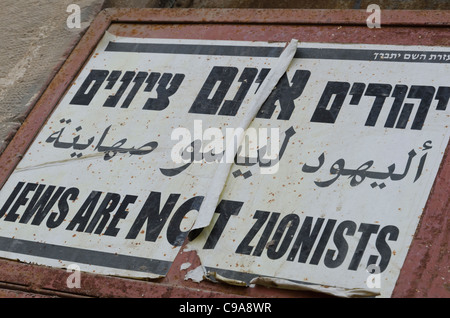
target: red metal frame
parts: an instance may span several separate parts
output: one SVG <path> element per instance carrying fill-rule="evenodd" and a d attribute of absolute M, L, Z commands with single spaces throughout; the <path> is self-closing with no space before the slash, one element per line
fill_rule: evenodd
<path fill-rule="evenodd" d="M 308 42 L 361 43 L 450 46 L 450 11 L 382 11 L 381 29 L 369 29 L 366 25 L 367 13 L 363 10 L 228 9 L 106 9 L 98 15 L 36 103 L 21 127 L 0 157 L 0 188 L 4 184 L 63 95 L 106 31 L 123 36 L 245 40 L 287 41 L 293 38 Z M 34 294 L 77 297 L 87 296 L 102 297 L 306 297 L 323 297 L 324 295 L 307 292 L 270 289 L 264 287 L 244 288 L 205 281 L 198 283 L 184 280 L 185 271 L 179 271 L 181 264 L 189 262 L 196 266 L 200 264 L 195 252 L 184 252 L 182 248 L 166 277 L 151 282 L 83 273 L 81 289 L 70 289 L 65 285 L 68 274 L 63 270 L 0 259 L 0 296 L 30 295 Z M 450 166 L 449 145 L 446 152 L 412 244 L 393 293 L 393 297 L 448 297 L 448 245 L 449 239 L 448 224 L 450 177 Z"/>

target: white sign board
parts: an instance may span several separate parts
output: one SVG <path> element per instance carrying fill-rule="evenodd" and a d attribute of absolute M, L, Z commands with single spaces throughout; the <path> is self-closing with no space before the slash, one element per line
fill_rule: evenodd
<path fill-rule="evenodd" d="M 235 158 L 210 225 L 200 233 L 192 231 L 189 247 L 196 249 L 205 268 L 226 280 L 249 283 L 256 277 L 283 280 L 297 286 L 328 286 L 351 290 L 368 288 L 368 265 L 382 280 L 378 290 L 382 296 L 390 296 L 432 186 L 449 139 L 449 48 L 318 44 L 302 43 L 298 47 L 294 58 L 251 123 Z M 205 198 L 215 185 L 215 171 L 226 161 L 223 155 L 258 92 L 270 75 L 284 49 L 285 43 L 122 38 L 106 34 L 25 155 L 0 192 L 0 257 L 59 267 L 77 263 L 85 270 L 105 274 L 151 278 L 164 276 L 196 221 Z"/>

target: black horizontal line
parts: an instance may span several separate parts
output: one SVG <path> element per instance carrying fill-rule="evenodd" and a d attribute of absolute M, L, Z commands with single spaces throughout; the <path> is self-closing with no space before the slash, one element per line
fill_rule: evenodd
<path fill-rule="evenodd" d="M 110 42 L 109 43 L 105 50 L 109 52 L 127 52 L 150 53 L 181 54 L 206 55 L 237 56 L 266 57 L 279 57 L 283 51 L 283 47 L 270 47 L 248 46 L 209 45 L 177 44 L 166 44 L 144 43 L 134 43 Z"/>
<path fill-rule="evenodd" d="M 279 57 L 284 49 L 281 47 L 257 46 L 210 45 L 185 44 L 155 43 L 139 43 L 117 42 L 110 42 L 104 51 L 111 52 L 155 53 L 166 54 L 209 55 L 226 56 L 267 57 Z M 352 60 L 390 62 L 438 63 L 450 63 L 450 52 L 414 51 L 389 50 L 356 49 L 330 48 L 298 48 L 294 58 L 313 59 Z"/>
<path fill-rule="evenodd" d="M 0 250 L 9 252 L 65 261 L 84 264 L 100 266 L 111 268 L 164 275 L 168 272 L 171 262 L 159 260 L 113 253 L 103 252 L 73 247 L 56 245 L 13 238 L 0 237 Z"/>

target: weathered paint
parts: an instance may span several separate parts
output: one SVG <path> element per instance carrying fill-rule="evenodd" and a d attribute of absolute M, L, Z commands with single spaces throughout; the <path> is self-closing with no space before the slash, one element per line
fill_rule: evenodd
<path fill-rule="evenodd" d="M 222 276 L 250 283 L 253 278 L 261 275 L 298 281 L 300 289 L 305 283 L 356 289 L 367 288 L 366 280 L 369 275 L 365 268 L 371 264 L 379 265 L 381 282 L 379 291 L 384 298 L 390 295 L 407 251 L 438 169 L 450 135 L 447 114 L 435 103 L 436 111 L 420 123 L 417 116 L 406 121 L 406 109 L 393 121 L 396 111 L 392 98 L 381 111 L 380 95 L 389 96 L 388 91 L 406 90 L 411 86 L 410 93 L 419 90 L 419 86 L 407 83 L 436 84 L 446 90 L 448 66 L 444 60 L 448 51 L 445 47 L 432 47 L 442 53 L 437 55 L 423 47 L 314 44 L 302 43 L 287 72 L 288 78 L 293 79 L 295 74 L 308 74 L 309 78 L 295 104 L 295 111 L 289 112 L 286 101 L 270 120 L 255 118 L 251 128 L 278 127 L 282 133 L 280 144 L 286 141 L 285 133 L 292 129 L 292 135 L 275 173 L 265 173 L 254 166 L 236 165 L 231 171 L 237 171 L 243 176 L 230 176 L 221 196 L 222 202 L 234 202 L 225 208 L 218 208 L 219 215 L 199 238 L 188 245 L 197 250 L 202 260 L 202 264 Z M 425 155 L 435 144 L 438 149 L 434 150 L 435 162 L 426 154 L 426 168 L 411 158 Z M 440 59 L 443 63 L 432 64 L 412 62 L 413 55 L 416 60 Z M 218 217 L 227 212 L 230 218 L 220 223 Z M 432 92 L 440 89 L 422 86 L 421 90 Z M 310 246 L 303 251 L 309 236 L 314 237 Z M 377 105 L 372 108 L 374 95 L 379 95 Z M 412 51 L 430 54 L 429 59 Z M 419 95 L 408 93 L 409 98 Z M 346 98 L 345 91 L 351 92 Z"/>
<path fill-rule="evenodd" d="M 59 91 L 61 95 L 66 86 L 77 71 L 89 52 L 99 39 L 101 30 L 105 30 L 111 21 L 141 22 L 148 21 L 148 13 L 154 13 L 150 21 L 182 22 L 183 24 L 168 28 L 169 25 L 160 25 L 153 29 L 161 29 L 169 37 L 179 37 L 178 33 L 181 29 L 185 37 L 209 37 L 242 40 L 248 40 L 248 38 L 242 38 L 243 34 L 250 31 L 256 32 L 257 36 L 245 36 L 255 38 L 269 34 L 280 34 L 275 36 L 276 40 L 280 41 L 293 36 L 289 32 L 296 28 L 291 25 L 286 27 L 281 24 L 295 24 L 299 21 L 305 24 L 311 24 L 327 22 L 328 26 L 312 27 L 309 31 L 319 31 L 316 35 L 320 42 L 345 42 L 405 44 L 448 45 L 447 29 L 424 27 L 425 24 L 444 25 L 448 22 L 448 12 L 424 13 L 401 12 L 401 14 L 387 12 L 385 16 L 386 25 L 395 25 L 376 31 L 378 35 L 389 35 L 388 39 L 371 35 L 371 31 L 363 27 L 345 26 L 340 28 L 340 24 L 351 24 L 364 18 L 364 14 L 359 11 L 346 12 L 342 11 L 327 12 L 322 10 L 314 11 L 297 10 L 280 11 L 281 15 L 275 17 L 261 9 L 256 16 L 253 11 L 241 10 L 224 11 L 217 10 L 196 12 L 192 10 L 174 13 L 155 10 L 130 11 L 126 10 L 117 10 L 102 15 L 93 23 L 98 29 L 91 29 L 75 51 L 79 48 L 85 54 L 79 54 L 75 59 L 73 53 L 62 70 L 72 72 L 64 74 L 60 72 L 39 102 L 31 115 L 2 158 L 3 162 L 8 163 L 3 171 L 5 180 L 18 160 L 16 156 L 17 152 L 22 154 L 41 125 L 46 116 L 55 104 L 60 95 L 54 93 Z M 436 182 L 443 182 L 445 187 L 436 187 L 432 193 L 424 215 L 426 220 L 428 209 L 438 207 L 448 210 L 448 203 L 439 205 L 430 203 L 436 195 L 445 197 L 448 192 L 448 186 L 445 182 L 448 178 L 440 178 L 443 172 L 439 172 Z M 271 32 L 269 26 L 251 25 L 249 29 L 238 32 L 232 23 L 251 22 L 252 18 L 259 23 L 280 24 L 284 32 Z M 402 283 L 402 275 L 407 275 L 418 278 L 421 273 L 420 268 L 414 272 L 407 269 L 408 257 L 399 280 L 399 287 Z M 143 25 L 130 25 L 124 24 L 122 28 L 131 27 L 129 31 L 134 35 L 143 36 Z M 409 30 L 400 26 L 406 23 L 416 25 L 415 32 L 413 38 L 402 36 Z M 214 28 L 204 25 L 211 21 L 231 24 L 224 26 L 217 25 L 220 31 L 227 32 L 214 35 Z M 415 246 L 414 241 L 410 251 L 415 251 L 415 255 L 421 254 L 426 247 Z M 433 292 L 438 294 L 444 292 L 443 286 L 435 281 Z M 421 226 L 418 233 L 424 233 L 422 237 L 429 236 L 428 231 Z M 394 295 L 408 294 L 404 288 L 398 292 L 394 289 Z M 171 276 L 170 271 L 165 280 L 172 281 L 178 275 Z M 200 26 L 193 25 L 189 34 L 189 24 L 193 22 L 201 23 Z M 437 255 L 437 248 L 424 254 Z M 198 33 L 199 28 L 208 30 L 207 34 Z M 361 37 L 355 37 L 355 31 L 364 31 L 359 33 Z M 45 102 L 51 101 L 47 106 L 47 110 L 42 106 Z M 442 217 L 443 213 L 436 212 L 436 217 Z M 440 235 L 441 242 L 445 242 L 445 236 Z M 318 17 L 326 19 L 321 21 L 316 21 Z M 118 24 L 113 24 L 110 30 L 114 28 Z M 40 116 L 36 113 L 43 110 Z M 362 21 L 356 24 L 364 25 Z M 448 162 L 444 160 L 443 167 Z M 415 286 L 424 286 L 420 283 Z M 198 19 L 200 12 L 202 18 Z M 30 121 L 35 120 L 34 125 Z M 224 288 L 215 286 L 213 288 Z M 410 290 L 409 294 L 414 295 Z"/>
<path fill-rule="evenodd" d="M 209 188 L 218 181 L 213 172 L 223 165 L 205 161 L 188 149 L 194 140 L 202 140 L 206 128 L 213 127 L 228 139 L 228 128 L 237 129 L 243 113 L 249 112 L 249 97 L 239 106 L 240 114 L 235 116 L 204 116 L 189 110 L 210 74 L 247 69 L 255 80 L 257 69 L 273 69 L 276 61 L 281 60 L 286 64 L 275 80 L 264 79 L 267 89 L 255 83 L 253 88 L 268 95 L 290 63 L 277 56 L 283 49 L 282 44 L 270 44 L 266 42 L 216 42 L 148 40 L 115 37 L 107 33 L 100 42 L 92 56 L 52 114 L 4 186 L 0 195 L 1 211 L 7 222 L 1 225 L 0 254 L 6 258 L 65 268 L 71 263 L 79 263 L 87 271 L 109 275 L 154 278 L 165 276 L 189 230 L 204 218 L 202 227 L 208 226 L 217 202 L 212 201 L 212 211 L 201 212 Z M 33 210 L 32 205 L 46 195 L 46 212 Z M 176 148 L 188 156 L 177 161 L 173 154 Z M 195 146 L 195 151 L 206 152 L 207 141 Z M 239 85 L 233 85 L 230 94 L 237 95 Z M 255 114 L 261 105 L 257 104 L 253 106 Z M 291 49 L 293 57 L 296 51 L 295 43 Z M 204 48 L 204 52 L 196 54 L 199 48 Z M 146 49 L 157 50 L 147 54 Z M 222 151 L 213 147 L 215 153 Z"/>

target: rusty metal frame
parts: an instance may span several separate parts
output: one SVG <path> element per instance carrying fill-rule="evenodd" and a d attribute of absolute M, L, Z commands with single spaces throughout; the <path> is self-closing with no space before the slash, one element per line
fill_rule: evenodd
<path fill-rule="evenodd" d="M 450 46 L 450 11 L 382 11 L 382 29 L 373 30 L 366 27 L 367 13 L 363 10 L 242 9 L 107 9 L 100 12 L 32 108 L 25 121 L 0 157 L 0 188 L 4 184 L 63 95 L 106 31 L 110 30 L 118 32 L 125 25 L 132 27 L 120 31 L 129 36 L 147 36 L 145 29 L 150 25 L 158 27 L 163 34 L 177 36 L 176 29 L 185 31 L 192 27 L 191 36 L 198 36 L 195 31 L 206 26 L 210 27 L 211 32 L 203 36 L 207 38 L 213 35 L 216 28 L 236 30 L 248 28 L 261 31 L 261 37 L 266 37 L 271 28 L 277 27 L 280 32 L 275 34 L 273 40 L 283 40 L 293 28 L 303 28 L 309 32 L 317 32 L 309 36 L 320 42 L 324 42 L 435 45 Z M 69 289 L 66 285 L 67 273 L 63 270 L 0 259 L 0 297 L 11 297 L 19 293 L 23 296 L 41 295 L 75 297 L 278 297 L 323 297 L 323 295 L 307 292 L 270 289 L 264 287 L 244 288 L 204 281 L 199 284 L 184 280 L 184 272 L 178 270 L 183 262 L 189 262 L 196 266 L 200 264 L 195 252 L 185 252 L 181 249 L 166 277 L 155 281 L 145 281 L 103 276 L 94 274 L 83 274 L 81 289 Z M 393 297 L 449 297 L 448 272 L 448 213 L 450 209 L 450 145 L 447 145 L 444 157 L 419 225 L 393 293 Z M 243 33 L 238 33 L 234 39 L 240 39 Z"/>

